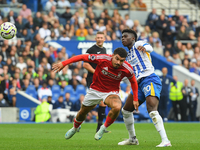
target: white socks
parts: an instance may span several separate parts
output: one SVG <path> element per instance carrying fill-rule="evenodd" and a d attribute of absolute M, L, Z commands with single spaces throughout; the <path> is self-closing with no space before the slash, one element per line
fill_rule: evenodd
<path fill-rule="evenodd" d="M 167 137 L 166 132 L 164 128 L 163 120 L 162 119 L 158 112 L 159 111 L 151 111 L 149 114 L 153 122 L 156 129 L 159 133 L 162 139 L 162 141 L 169 141 Z"/>
<path fill-rule="evenodd" d="M 129 139 L 134 138 L 132 137 L 136 137 L 136 135 L 134 125 L 134 120 L 133 113 L 125 110 L 122 108 L 123 119 L 127 130 L 128 130 L 129 135 Z"/>

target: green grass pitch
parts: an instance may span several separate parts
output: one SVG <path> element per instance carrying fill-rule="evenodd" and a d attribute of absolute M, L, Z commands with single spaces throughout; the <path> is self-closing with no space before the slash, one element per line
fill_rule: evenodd
<path fill-rule="evenodd" d="M 96 123 L 86 123 L 82 124 L 81 130 L 77 133 L 69 140 L 65 140 L 64 136 L 67 130 L 72 127 L 72 123 L 65 124 L 61 123 L 58 124 L 0 124 L 0 150 L 29 150 L 33 149 L 42 150 L 61 150 L 59 149 L 68 150 L 118 150 L 147 150 L 160 149 L 154 146 L 158 145 L 161 141 L 159 134 L 152 123 L 136 123 L 135 125 L 137 137 L 140 144 L 137 146 L 133 145 L 123 146 L 118 146 L 117 143 L 124 139 L 129 137 L 125 127 L 124 123 L 115 123 L 108 128 L 112 133 L 105 133 L 101 140 L 97 141 L 94 140 L 95 131 L 96 127 Z M 200 150 L 200 123 L 165 123 L 165 127 L 169 138 L 173 146 L 164 149 L 183 150 Z"/>

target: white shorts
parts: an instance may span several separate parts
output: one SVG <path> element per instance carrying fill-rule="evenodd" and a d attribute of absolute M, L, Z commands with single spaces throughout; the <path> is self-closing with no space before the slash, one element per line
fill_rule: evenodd
<path fill-rule="evenodd" d="M 93 106 L 99 104 L 100 104 L 101 101 L 105 102 L 105 99 L 110 95 L 118 95 L 120 99 L 120 97 L 119 92 L 108 92 L 110 93 L 100 92 L 95 90 L 91 88 L 90 88 L 85 96 L 85 97 L 82 103 L 84 106 Z"/>

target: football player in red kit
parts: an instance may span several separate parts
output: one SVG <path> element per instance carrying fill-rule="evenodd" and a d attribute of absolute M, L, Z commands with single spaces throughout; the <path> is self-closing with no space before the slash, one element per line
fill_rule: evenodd
<path fill-rule="evenodd" d="M 93 77 L 93 81 L 87 93 L 80 109 L 74 121 L 74 125 L 65 135 L 65 139 L 70 139 L 77 131 L 79 127 L 85 119 L 88 112 L 94 108 L 98 104 L 102 101 L 112 109 L 109 112 L 105 122 L 100 128 L 98 132 L 96 133 L 94 138 L 97 140 L 101 139 L 107 128 L 109 126 L 113 123 L 118 116 L 120 112 L 121 106 L 122 106 L 121 101 L 119 94 L 120 81 L 125 77 L 127 77 L 131 83 L 131 87 L 133 91 L 133 106 L 137 109 L 139 105 L 138 100 L 138 87 L 137 82 L 135 78 L 133 70 L 130 64 L 125 61 L 127 54 L 126 50 L 122 48 L 118 48 L 114 50 L 114 54 L 110 55 L 104 54 L 100 55 L 92 54 L 86 54 L 75 56 L 69 59 L 59 63 L 53 65 L 53 71 L 58 72 L 64 68 L 68 64 L 79 61 L 83 61 L 95 63 L 97 64 Z"/>

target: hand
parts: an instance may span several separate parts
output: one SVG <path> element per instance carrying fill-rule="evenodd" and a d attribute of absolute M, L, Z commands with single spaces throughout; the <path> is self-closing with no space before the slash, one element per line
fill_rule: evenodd
<path fill-rule="evenodd" d="M 146 51 L 145 47 L 141 46 L 138 46 L 137 48 L 139 51 L 146 52 Z"/>
<path fill-rule="evenodd" d="M 138 111 L 139 103 L 138 101 L 133 101 L 134 109 L 135 107 L 136 111 Z"/>
<path fill-rule="evenodd" d="M 182 92 L 184 95 L 186 93 L 184 89 Z"/>
<path fill-rule="evenodd" d="M 52 69 L 55 73 L 59 72 L 60 71 L 64 68 L 64 64 L 63 66 L 62 62 L 60 62 L 56 64 L 53 64 Z"/>

